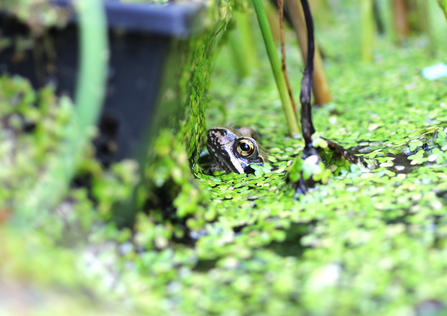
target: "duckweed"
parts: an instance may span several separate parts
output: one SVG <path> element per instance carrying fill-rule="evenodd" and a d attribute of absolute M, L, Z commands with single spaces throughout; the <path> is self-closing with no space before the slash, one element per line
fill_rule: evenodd
<path fill-rule="evenodd" d="M 345 24 L 320 31 L 328 57 L 325 64 L 335 102 L 313 111 L 316 128 L 321 137 L 336 141 L 371 162 L 367 168 L 335 158 L 320 139 L 324 163 L 310 175 L 323 182 L 295 200 L 295 193 L 286 181 L 286 172 L 293 178 L 303 171 L 305 163 L 299 159 L 303 140 L 289 138 L 275 87 L 266 64 L 246 79 L 238 78 L 227 58 L 220 58 L 214 66 L 214 75 L 210 77 L 211 61 L 203 56 L 215 54 L 215 37 L 192 44 L 192 57 L 184 64 L 197 70 L 182 77 L 182 89 L 194 92 L 184 102 L 185 114 L 179 131 L 161 130 L 152 153 L 152 163 L 146 166 L 144 185 L 138 188 L 139 210 L 131 226 L 118 229 L 113 221 L 113 203 L 128 198 L 138 179 L 134 162 L 124 161 L 105 170 L 94 160 L 91 147 L 87 152 L 71 190 L 58 208 L 41 215 L 43 224 L 32 230 L 22 230 L 6 221 L 15 213 L 10 207 L 12 199 L 25 195 L 28 181 L 44 171 L 45 158 L 64 137 L 58 132 L 70 117 L 70 101 L 55 97 L 50 88 L 35 93 L 23 79 L 7 77 L 0 79 L 1 119 L 0 160 L 9 167 L 0 170 L 0 182 L 5 189 L 0 194 L 0 236 L 4 242 L 1 248 L 0 278 L 23 284 L 23 291 L 40 292 L 43 309 L 48 313 L 58 314 L 59 310 L 51 308 L 54 296 L 64 307 L 83 306 L 77 313 L 111 311 L 115 313 L 199 315 L 426 315 L 429 311 L 444 312 L 446 302 L 447 212 L 447 107 L 446 80 L 428 81 L 419 74 L 422 68 L 447 57 L 445 45 L 433 57 L 420 48 L 419 37 L 399 49 L 383 39 L 378 41 L 374 64 L 363 64 L 352 59 L 353 51 L 340 56 L 340 40 L 353 47 L 352 39 L 345 39 L 342 26 L 354 28 L 357 23 L 353 17 Z M 229 124 L 254 127 L 261 135 L 261 143 L 270 152 L 269 163 L 262 167 L 254 166 L 255 174 L 204 174 L 198 162 L 204 140 L 206 126 Z M 300 81 L 300 60 L 289 53 L 291 83 L 297 86 Z M 220 102 L 227 106 L 224 114 L 215 104 Z M 198 116 L 190 116 L 189 109 L 197 109 Z"/>

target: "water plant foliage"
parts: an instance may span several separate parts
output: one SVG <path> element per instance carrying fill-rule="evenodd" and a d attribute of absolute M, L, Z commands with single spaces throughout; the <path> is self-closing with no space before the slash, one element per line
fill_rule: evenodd
<path fill-rule="evenodd" d="M 278 94 L 259 33 L 255 33 L 262 66 L 244 79 L 240 80 L 224 45 L 217 60 L 218 43 L 223 44 L 230 3 L 221 4 L 222 21 L 218 28 L 190 44 L 191 51 L 180 86 L 184 90 L 182 126 L 176 133 L 170 127 L 160 131 L 152 153 L 154 161 L 145 168 L 146 183 L 140 189 L 140 208 L 131 227 L 118 228 L 113 220 L 113 204 L 130 196 L 139 180 L 134 160 L 126 160 L 104 169 L 95 159 L 92 146 L 86 150 L 71 188 L 57 208 L 40 212 L 35 220 L 39 224 L 25 227 L 14 224 L 14 199 L 24 199 L 38 176 L 45 172 L 45 162 L 64 138 L 64 126 L 69 123 L 74 108 L 70 100 L 56 96 L 50 87 L 36 92 L 25 79 L 7 75 L 0 79 L 0 275 L 0 289 L 4 293 L 20 293 L 30 301 L 24 307 L 29 314 L 59 315 L 69 309 L 71 314 L 230 315 L 424 315 L 433 310 L 443 312 L 447 303 L 445 294 L 447 259 L 447 79 L 427 80 L 421 74 L 422 69 L 447 59 L 446 24 L 436 28 L 437 50 L 430 55 L 423 37 L 410 38 L 405 47 L 396 48 L 387 38 L 378 38 L 371 63 L 360 62 L 359 44 L 360 6 L 343 2 L 331 27 L 316 23 L 326 55 L 325 65 L 334 103 L 312 111 L 316 132 L 312 140 L 324 150 L 324 138 L 333 140 L 375 164 L 367 168 L 333 156 L 329 150 L 322 153 L 324 162 L 310 174 L 327 185 L 318 185 L 297 200 L 292 186 L 285 181 L 286 171 L 296 177 L 307 161 L 298 159 L 305 145 L 304 140 L 290 138 Z M 199 163 L 206 127 L 222 124 L 253 127 L 261 134 L 261 144 L 269 150 L 269 164 L 254 167 L 255 174 L 204 174 Z M 303 64 L 293 41 L 285 47 L 298 53 L 288 54 L 290 84 L 298 96 Z M 11 314 L 18 310 L 13 303 L 1 301 L 0 311 Z M 432 11 L 437 22 L 445 22 L 443 12 L 433 2 Z M 239 11 L 250 10 L 234 4 Z"/>

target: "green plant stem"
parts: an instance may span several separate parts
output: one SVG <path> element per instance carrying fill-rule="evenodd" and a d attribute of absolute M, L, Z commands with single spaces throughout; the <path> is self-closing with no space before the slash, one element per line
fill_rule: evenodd
<path fill-rule="evenodd" d="M 241 39 L 236 32 L 232 32 L 228 38 L 228 45 L 231 50 L 235 64 L 237 70 L 241 78 L 244 78 L 248 76 L 250 72 L 250 65 L 247 61 L 250 57 L 246 51 L 244 50 L 244 46 Z"/>
<path fill-rule="evenodd" d="M 101 111 L 106 85 L 106 81 L 107 65 L 109 57 L 107 31 L 107 24 L 103 8 L 102 1 L 93 0 L 78 1 L 77 9 L 80 17 L 81 39 L 80 46 L 81 66 L 77 92 L 75 97 L 76 105 L 76 118 L 80 131 L 87 137 L 83 139 L 85 145 L 89 140 L 88 135 L 88 129 L 97 123 Z"/>
<path fill-rule="evenodd" d="M 438 3 L 441 8 L 444 12 L 446 18 L 447 20 L 447 1 L 445 0 L 439 0 L 439 2 Z"/>
<path fill-rule="evenodd" d="M 256 49 L 256 45 L 253 33 L 253 29 L 247 14 L 248 13 L 236 12 L 238 27 L 246 53 L 249 58 L 246 61 L 250 69 L 255 69 L 259 68 L 260 63 L 259 61 L 258 54 Z"/>
<path fill-rule="evenodd" d="M 429 48 L 431 53 L 434 53 L 436 49 L 436 42 L 430 21 L 431 21 L 430 16 L 430 11 L 429 4 L 431 4 L 427 1 L 421 0 L 417 0 L 419 16 L 418 14 L 418 16 L 423 31 L 427 37 L 429 41 Z"/>
<path fill-rule="evenodd" d="M 361 46 L 362 44 L 361 51 L 361 61 L 368 62 L 372 61 L 372 53 L 374 44 L 374 21 L 373 4 L 373 0 L 362 0 L 362 35 Z"/>
<path fill-rule="evenodd" d="M 65 133 L 66 137 L 60 145 L 56 153 L 48 160 L 48 168 L 44 174 L 26 198 L 16 202 L 15 212 L 16 212 L 15 220 L 23 224 L 38 223 L 38 219 L 46 214 L 60 202 L 67 190 L 91 136 L 92 128 L 97 121 L 100 113 L 105 89 L 108 54 L 107 25 L 101 0 L 80 0 L 75 2 L 79 19 L 80 39 L 80 69 L 75 98 L 76 105 L 71 122 L 67 125 Z"/>
<path fill-rule="evenodd" d="M 282 103 L 290 133 L 294 137 L 298 136 L 300 132 L 300 127 L 292 106 L 291 101 L 289 97 L 287 88 L 282 70 L 280 61 L 277 54 L 276 49 L 268 21 L 268 19 L 263 5 L 262 0 L 253 0 L 255 10 L 263 37 L 265 45 L 275 79 Z"/>

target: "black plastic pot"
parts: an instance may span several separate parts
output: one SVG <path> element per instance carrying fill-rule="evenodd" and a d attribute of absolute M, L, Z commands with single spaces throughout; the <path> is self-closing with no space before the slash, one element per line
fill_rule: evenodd
<path fill-rule="evenodd" d="M 94 140 L 97 158 L 105 165 L 130 157 L 141 157 L 146 154 L 150 139 L 160 126 L 177 122 L 174 118 L 180 113 L 180 97 L 177 88 L 182 69 L 181 65 L 188 53 L 188 40 L 200 33 L 205 19 L 204 14 L 206 10 L 202 4 L 198 3 L 160 5 L 142 4 L 133 4 L 108 1 L 104 3 L 109 29 L 110 56 L 107 89 L 102 115 L 99 124 L 100 135 Z M 17 39 L 32 38 L 31 45 L 18 52 L 16 44 L 0 51 L 0 73 L 18 74 L 29 79 L 35 88 L 40 88 L 50 83 L 55 84 L 58 95 L 67 94 L 73 98 L 76 87 L 78 68 L 78 30 L 74 13 L 68 26 L 62 29 L 51 29 L 39 38 L 33 38 L 28 27 L 12 16 L 5 13 L 0 16 L 0 35 Z M 69 1 L 60 1 L 56 4 L 70 8 Z"/>

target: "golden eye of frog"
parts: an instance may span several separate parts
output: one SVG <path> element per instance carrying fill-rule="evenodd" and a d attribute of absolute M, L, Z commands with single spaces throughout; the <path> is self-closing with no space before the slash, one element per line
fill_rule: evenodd
<path fill-rule="evenodd" d="M 258 165 L 263 166 L 267 158 L 268 154 L 257 142 L 258 137 L 256 132 L 252 128 L 243 127 L 238 129 L 234 129 L 227 126 L 217 126 L 208 130 L 207 135 L 207 148 L 214 161 L 211 167 L 211 171 L 219 171 L 223 170 L 228 173 L 232 172 L 239 173 L 253 173 L 254 170 L 249 165 Z"/>

